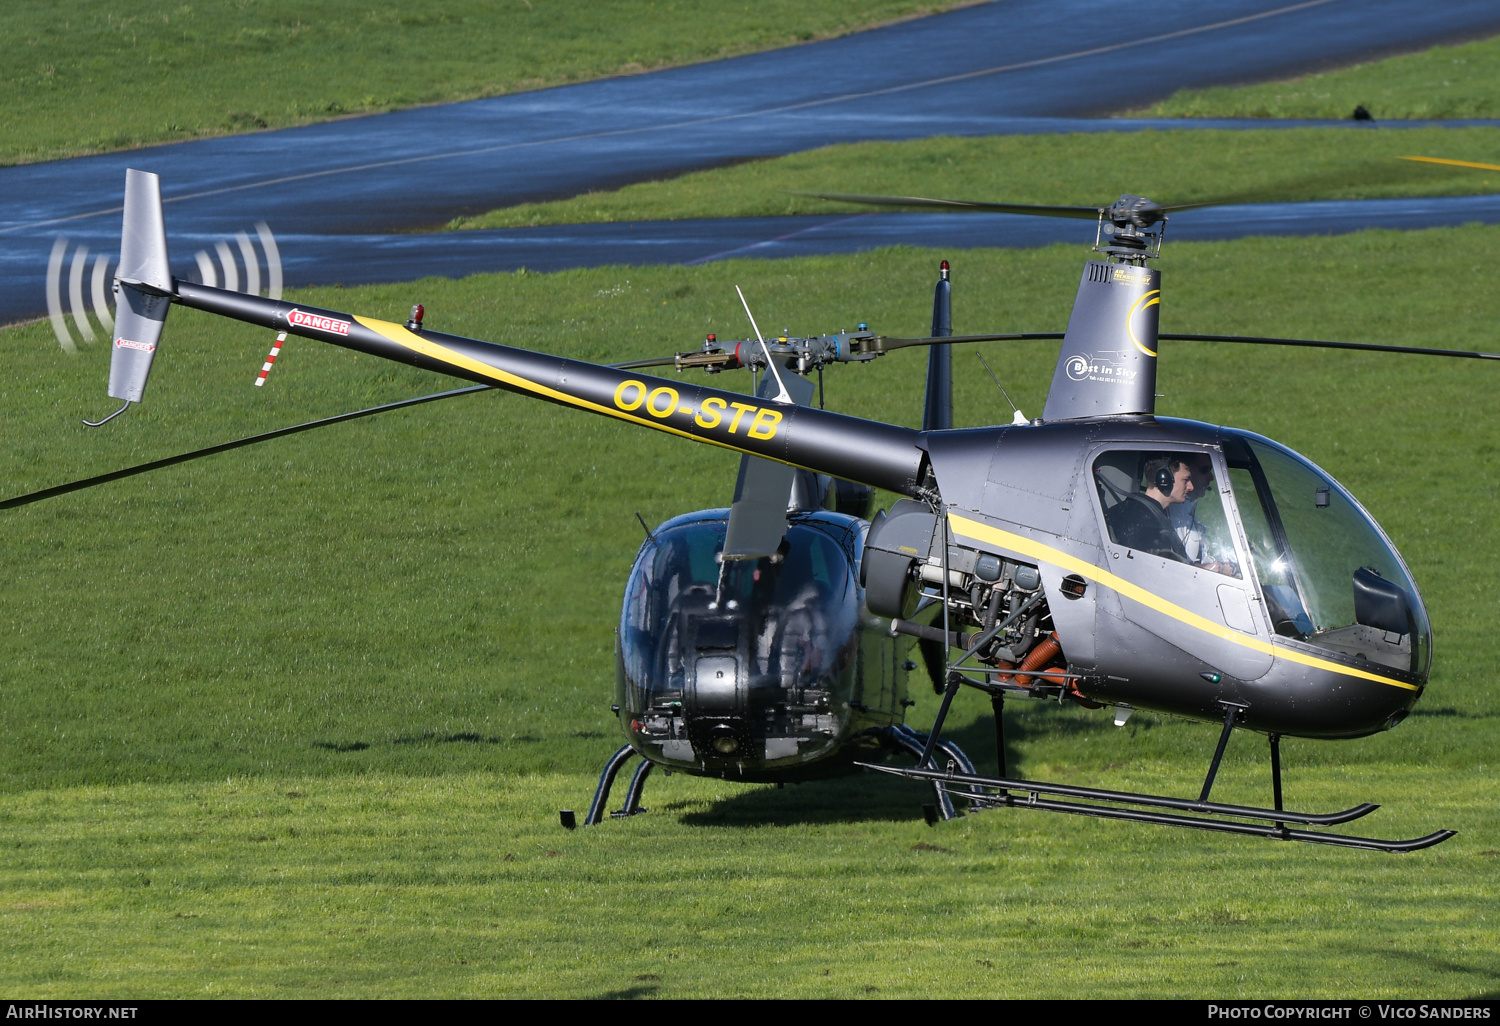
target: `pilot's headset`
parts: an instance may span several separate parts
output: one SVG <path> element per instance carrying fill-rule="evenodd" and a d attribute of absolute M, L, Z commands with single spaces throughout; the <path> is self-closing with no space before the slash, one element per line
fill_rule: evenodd
<path fill-rule="evenodd" d="M 1161 464 L 1153 471 L 1148 471 L 1144 484 L 1146 491 L 1154 487 L 1164 495 L 1170 495 L 1175 487 L 1175 473 L 1174 464 L 1181 462 L 1177 457 L 1169 456 L 1154 457 L 1148 464 L 1155 463 Z"/>

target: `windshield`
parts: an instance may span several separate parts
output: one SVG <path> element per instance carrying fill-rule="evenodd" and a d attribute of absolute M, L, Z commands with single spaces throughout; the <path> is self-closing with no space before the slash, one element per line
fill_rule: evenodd
<path fill-rule="evenodd" d="M 841 547 L 820 530 L 794 522 L 789 526 L 779 557 L 720 563 L 716 558 L 723 546 L 727 521 L 708 519 L 661 530 L 643 548 L 628 580 L 621 621 L 622 652 L 627 678 L 659 695 L 683 689 L 688 663 L 698 651 L 742 650 L 751 679 L 786 686 L 814 686 L 840 672 L 843 661 L 841 647 L 858 626 L 859 602 L 849 565 Z"/>
<path fill-rule="evenodd" d="M 1425 675 L 1430 657 L 1430 629 L 1418 592 L 1397 552 L 1374 521 L 1343 488 L 1307 460 L 1275 443 L 1252 434 L 1226 431 L 1224 445 L 1230 479 L 1258 579 L 1277 633 L 1395 669 Z"/>

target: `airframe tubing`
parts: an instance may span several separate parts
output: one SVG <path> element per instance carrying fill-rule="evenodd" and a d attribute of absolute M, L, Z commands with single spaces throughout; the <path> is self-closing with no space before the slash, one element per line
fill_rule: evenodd
<path fill-rule="evenodd" d="M 394 323 L 243 294 L 177 280 L 175 300 L 185 306 L 557 403 L 612 417 L 646 427 L 909 495 L 917 493 L 925 458 L 915 430 L 806 407 L 768 404 L 747 394 L 712 389 L 429 330 L 416 332 Z"/>

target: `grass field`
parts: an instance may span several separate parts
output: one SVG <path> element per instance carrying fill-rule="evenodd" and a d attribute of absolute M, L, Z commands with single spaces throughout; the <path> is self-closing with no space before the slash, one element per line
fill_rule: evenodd
<path fill-rule="evenodd" d="M 107 0 L 69 0 L 59 4 L 13 3 L 0 6 L 0 36 L 10 41 L 9 58 L 0 69 L 0 164 L 35 161 L 192 138 L 290 126 L 350 115 L 488 96 L 707 60 L 824 38 L 957 5 L 951 0 L 762 0 L 752 5 L 717 4 L 703 0 L 613 0 L 606 4 L 575 0 L 428 0 L 419 8 L 390 0 L 197 0 L 141 0 L 124 8 Z"/>
<path fill-rule="evenodd" d="M 1500 128 L 1432 128 L 1399 130 L 1301 129 L 1250 131 L 1183 131 L 929 139 L 840 145 L 550 202 L 519 205 L 453 221 L 449 228 L 493 228 L 544 224 L 865 211 L 872 208 L 789 195 L 797 191 L 873 193 L 1047 204 L 1104 204 L 1123 192 L 1146 195 L 1166 204 L 1372 198 L 1392 196 L 1486 194 L 1500 187 L 1500 173 L 1401 161 L 1400 156 L 1419 155 L 1493 163 L 1500 161 Z"/>
<path fill-rule="evenodd" d="M 1434 679 L 1417 713 L 1393 732 L 1351 743 L 1287 741 L 1287 787 L 1294 808 L 1382 802 L 1367 830 L 1395 838 L 1453 826 L 1460 836 L 1436 849 L 1403 858 L 996 811 L 930 830 L 920 824 L 921 789 L 867 778 L 781 790 L 675 777 L 651 782 L 647 816 L 568 834 L 556 827 L 556 808 L 584 806 L 600 762 L 620 742 L 610 717 L 611 633 L 625 574 L 646 521 L 729 500 L 734 456 L 508 395 L 477 395 L 297 437 L 0 514 L 0 703 L 1 984 L 13 996 L 294 995 L 1462 996 L 1500 993 L 1500 828 L 1492 788 L 1500 721 L 1495 689 L 1500 406 L 1491 366 L 1401 357 L 1175 344 L 1163 352 L 1160 412 L 1258 429 L 1306 453 L 1351 487 L 1395 539 L 1425 595 L 1436 633 Z M 421 300 L 433 327 L 601 361 L 662 353 L 744 331 L 732 284 L 742 284 L 762 319 L 811 333 L 864 322 L 895 335 L 925 330 L 936 259 L 954 260 L 956 330 L 1057 330 L 1065 323 L 1083 251 L 1056 247 L 1033 251 L 883 251 L 858 257 L 508 275 L 296 294 L 299 301 L 396 319 Z M 294 338 L 263 389 L 251 388 L 269 334 L 180 309 L 171 317 L 146 403 L 99 432 L 77 423 L 106 409 L 103 347 L 65 359 L 44 323 L 0 331 L 10 370 L 0 385 L 7 495 L 238 435 L 444 387 L 436 377 Z M 1500 256 L 1500 231 L 1471 229 L 1167 246 L 1163 330 L 1289 334 L 1500 350 L 1486 273 Z M 1216 739 L 1211 727 L 1140 713 L 1119 731 L 1104 712 L 1011 706 L 1012 765 L 1025 775 L 1192 794 Z M 919 419 L 922 359 L 900 354 L 828 376 L 832 408 L 907 423 Z M 1028 343 L 982 350 L 1025 411 L 1041 408 L 1056 346 Z M 1265 801 L 1264 745 L 1246 735 L 1233 742 L 1216 798 Z M 960 352 L 955 387 L 961 425 L 1009 419 L 973 356 Z M 956 738 L 990 766 L 988 705 L 965 695 L 953 720 Z M 919 690 L 910 723 L 930 723 L 935 699 Z"/>
<path fill-rule="evenodd" d="M 1285 81 L 1244 86 L 1181 91 L 1138 114 L 1156 117 L 1224 117 L 1349 118 L 1357 105 L 1362 105 L 1377 119 L 1500 118 L 1500 37 L 1454 46 L 1446 46 Z"/>

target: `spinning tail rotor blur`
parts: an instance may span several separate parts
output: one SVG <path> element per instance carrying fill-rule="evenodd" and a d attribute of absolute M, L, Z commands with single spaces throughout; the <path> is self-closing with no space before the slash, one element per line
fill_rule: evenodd
<path fill-rule="evenodd" d="M 50 255 L 46 279 L 47 309 L 54 333 L 63 352 L 76 356 L 80 343 L 95 343 L 98 332 L 110 337 L 114 331 L 115 303 L 111 276 L 118 271 L 119 259 L 115 253 L 92 253 L 87 244 L 75 244 L 66 236 L 57 236 Z M 254 224 L 254 234 L 244 231 L 214 244 L 211 251 L 202 248 L 195 253 L 196 277 L 204 284 L 242 293 L 280 299 L 283 289 L 283 268 L 278 246 L 272 230 L 263 220 Z"/>

